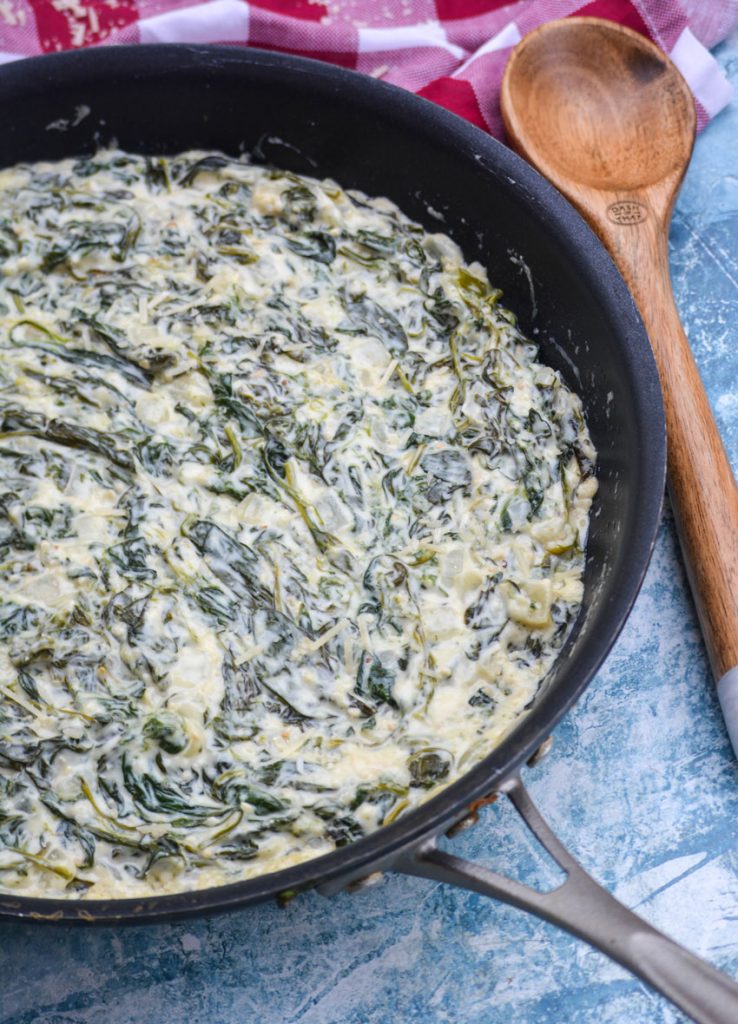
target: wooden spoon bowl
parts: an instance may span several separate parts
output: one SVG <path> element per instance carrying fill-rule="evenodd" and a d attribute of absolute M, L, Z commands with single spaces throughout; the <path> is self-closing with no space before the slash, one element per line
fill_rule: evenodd
<path fill-rule="evenodd" d="M 516 125 L 525 125 L 525 149 L 550 173 L 592 188 L 626 190 L 645 187 L 673 176 L 680 180 L 691 154 L 695 123 L 694 104 L 686 83 L 663 54 L 638 35 L 598 19 L 575 19 L 551 23 L 530 34 L 511 62 L 505 80 L 508 129 L 515 141 Z"/>

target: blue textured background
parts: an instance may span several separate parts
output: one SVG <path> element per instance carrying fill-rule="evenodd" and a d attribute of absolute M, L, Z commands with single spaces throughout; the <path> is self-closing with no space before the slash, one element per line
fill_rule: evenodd
<path fill-rule="evenodd" d="M 298 1024 L 635 1024 L 672 1024 L 685 1019 L 651 991 L 591 949 L 533 918 L 468 893 L 414 879 L 390 877 L 372 890 L 330 899 L 305 894 L 284 910 L 268 904 L 225 917 L 119 931 L 0 925 L 0 1020 L 5 1024 Z M 738 976 L 738 773 L 709 680 L 709 675 L 668 512 L 644 589 L 613 654 L 585 696 L 556 731 L 553 754 L 526 776 L 536 802 L 585 867 L 622 901 L 714 965 Z M 700 138 L 677 208 L 672 231 L 672 269 L 679 307 L 735 468 L 738 454 L 738 100 Z M 477 827 L 453 840 L 453 850 L 534 883 L 548 874 L 509 807 L 492 807 Z M 738 85 L 738 39 L 716 51 Z"/>

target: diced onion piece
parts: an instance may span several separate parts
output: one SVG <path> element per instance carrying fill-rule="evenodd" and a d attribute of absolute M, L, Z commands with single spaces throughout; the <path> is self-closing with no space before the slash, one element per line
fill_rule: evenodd
<path fill-rule="evenodd" d="M 536 629 L 546 628 L 551 622 L 551 611 L 552 589 L 550 580 L 530 580 L 518 589 L 508 584 L 505 590 L 508 614 L 515 621 L 522 625 Z"/>

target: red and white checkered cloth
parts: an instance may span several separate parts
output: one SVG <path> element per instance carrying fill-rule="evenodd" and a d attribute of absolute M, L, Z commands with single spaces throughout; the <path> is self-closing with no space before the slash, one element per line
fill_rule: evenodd
<path fill-rule="evenodd" d="M 158 42 L 221 43 L 256 47 L 312 57 L 376 76 L 435 101 L 497 136 L 503 134 L 498 102 L 502 74 L 510 49 L 527 33 L 547 20 L 574 15 L 600 16 L 627 25 L 654 40 L 679 67 L 695 95 L 700 129 L 729 102 L 732 94 L 727 80 L 706 47 L 727 36 L 738 22 L 738 0 L 521 0 L 506 3 L 498 0 L 222 0 L 0 0 L 0 61 L 91 45 Z"/>

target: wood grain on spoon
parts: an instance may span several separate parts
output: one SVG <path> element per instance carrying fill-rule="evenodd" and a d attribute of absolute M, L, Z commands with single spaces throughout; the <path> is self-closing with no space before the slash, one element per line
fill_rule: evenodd
<path fill-rule="evenodd" d="M 512 144 L 576 206 L 605 243 L 630 288 L 647 329 L 661 377 L 667 421 L 669 489 L 688 574 L 714 674 L 719 679 L 738 664 L 738 489 L 673 300 L 668 263 L 668 231 L 672 208 L 691 155 L 695 131 L 694 103 L 686 82 L 664 54 L 639 34 L 598 18 L 572 18 L 546 24 L 526 37 L 512 53 L 502 83 L 502 113 Z"/>

